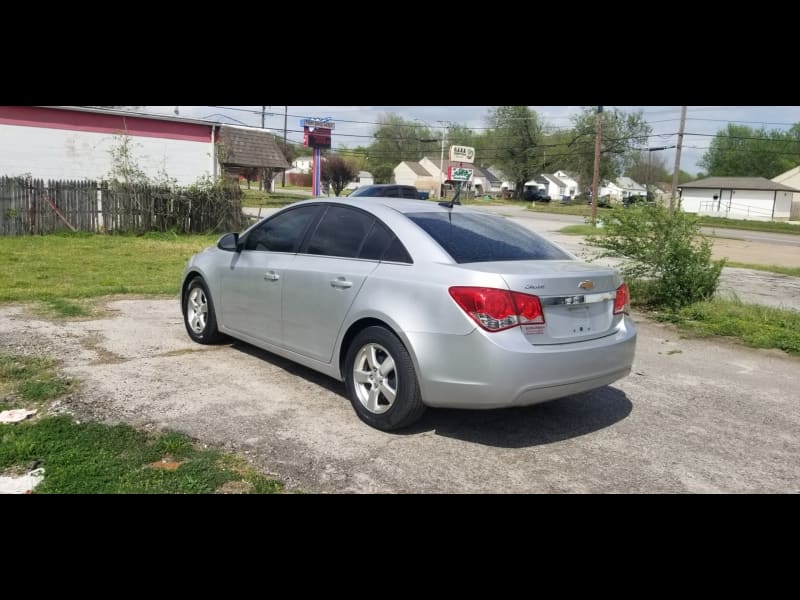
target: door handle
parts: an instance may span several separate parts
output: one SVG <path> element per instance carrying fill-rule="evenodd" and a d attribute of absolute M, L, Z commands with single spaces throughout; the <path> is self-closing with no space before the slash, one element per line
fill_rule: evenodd
<path fill-rule="evenodd" d="M 352 282 L 345 280 L 343 276 L 338 278 L 330 281 L 331 286 L 338 289 L 346 289 L 352 287 Z"/>
<path fill-rule="evenodd" d="M 271 272 L 266 273 L 264 277 L 265 280 L 270 281 L 276 281 L 280 279 L 280 276 L 276 273 L 273 271 L 269 271 Z"/>

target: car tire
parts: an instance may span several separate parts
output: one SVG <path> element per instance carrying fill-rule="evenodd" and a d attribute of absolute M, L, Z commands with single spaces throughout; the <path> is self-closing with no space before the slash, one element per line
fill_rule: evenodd
<path fill-rule="evenodd" d="M 409 353 L 399 338 L 384 327 L 370 326 L 357 334 L 348 348 L 345 364 L 345 381 L 347 392 L 356 413 L 365 423 L 380 430 L 387 431 L 408 427 L 420 419 L 427 408 L 422 401 L 417 376 Z"/>
<path fill-rule="evenodd" d="M 215 312 L 212 299 L 204 280 L 200 277 L 195 277 L 189 282 L 182 304 L 184 323 L 191 340 L 201 344 L 215 344 L 223 341 L 224 335 L 220 333 L 217 327 Z"/>

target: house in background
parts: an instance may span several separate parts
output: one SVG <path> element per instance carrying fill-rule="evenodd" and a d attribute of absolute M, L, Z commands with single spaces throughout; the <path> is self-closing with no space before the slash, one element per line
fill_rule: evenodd
<path fill-rule="evenodd" d="M 439 186 L 438 178 L 434 178 L 433 176 L 421 163 L 412 161 L 403 161 L 393 169 L 394 174 L 393 179 L 396 184 L 415 186 L 419 191 L 426 191 L 432 196 L 434 195 Z"/>
<path fill-rule="evenodd" d="M 129 151 L 144 174 L 154 179 L 165 173 L 180 185 L 188 185 L 204 177 L 218 175 L 217 143 L 221 123 L 161 115 L 147 115 L 117 110 L 68 106 L 0 106 L 0 175 L 10 176 L 29 175 L 35 178 L 61 180 L 89 179 L 94 180 L 108 179 L 114 167 L 111 151 L 119 147 L 121 134 L 128 134 Z"/>
<path fill-rule="evenodd" d="M 500 193 L 501 187 L 501 181 L 489 170 L 485 168 L 477 167 L 472 166 L 473 170 L 472 188 L 476 195 L 483 196 L 481 195 L 489 194 Z"/>
<path fill-rule="evenodd" d="M 310 174 L 312 167 L 313 159 L 310 155 L 306 157 L 299 157 L 294 160 L 292 164 L 291 168 L 287 169 L 286 173 L 287 175 L 298 174 Z"/>
<path fill-rule="evenodd" d="M 632 196 L 640 196 L 647 197 L 647 191 L 646 187 L 636 182 L 632 179 L 628 177 L 618 177 L 615 183 L 621 190 L 623 200 Z"/>
<path fill-rule="evenodd" d="M 580 187 L 576 178 L 568 172 L 559 170 L 552 174 L 559 179 L 565 186 L 566 191 L 564 195 L 568 196 L 569 198 L 573 198 L 580 193 Z"/>
<path fill-rule="evenodd" d="M 680 193 L 680 206 L 685 212 L 724 217 L 755 220 L 789 220 L 791 212 L 793 194 L 800 190 L 762 177 L 713 177 L 686 183 L 679 187 Z"/>
<path fill-rule="evenodd" d="M 800 190 L 800 166 L 798 166 L 772 178 L 771 181 L 792 187 Z M 800 192 L 794 192 L 793 195 L 792 205 L 790 211 L 790 220 L 800 220 Z"/>
<path fill-rule="evenodd" d="M 533 180 L 534 181 L 542 186 L 541 189 L 554 200 L 561 200 L 563 196 L 567 195 L 568 185 L 554 174 L 543 174 Z"/>
<path fill-rule="evenodd" d="M 345 187 L 345 189 L 354 190 L 361 186 L 372 185 L 374 184 L 374 178 L 372 174 L 366 171 L 359 171 L 357 178 L 353 181 L 349 183 Z"/>
<path fill-rule="evenodd" d="M 615 182 L 607 181 L 602 181 L 598 187 L 598 199 L 608 198 L 610 204 L 613 204 L 621 202 L 623 198 L 623 190 Z"/>

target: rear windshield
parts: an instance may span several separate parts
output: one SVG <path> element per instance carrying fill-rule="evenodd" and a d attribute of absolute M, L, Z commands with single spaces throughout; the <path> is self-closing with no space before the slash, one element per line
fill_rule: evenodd
<path fill-rule="evenodd" d="M 454 210 L 449 213 L 407 213 L 406 216 L 431 236 L 458 263 L 529 260 L 570 260 L 570 256 L 537 234 L 504 218 L 490 215 L 464 213 Z"/>

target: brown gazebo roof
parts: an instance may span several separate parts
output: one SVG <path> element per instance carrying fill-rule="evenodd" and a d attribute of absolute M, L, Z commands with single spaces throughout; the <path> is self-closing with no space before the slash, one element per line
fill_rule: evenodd
<path fill-rule="evenodd" d="M 265 168 L 288 169 L 290 166 L 277 144 L 274 134 L 260 129 L 224 125 L 220 128 L 219 141 L 223 148 L 220 153 L 220 162 L 227 167 L 246 167 Z"/>

